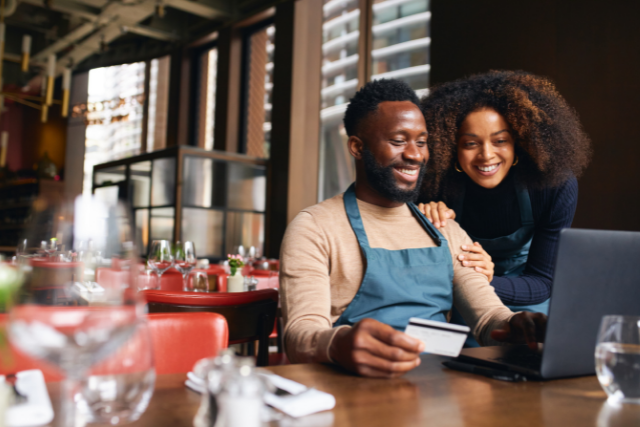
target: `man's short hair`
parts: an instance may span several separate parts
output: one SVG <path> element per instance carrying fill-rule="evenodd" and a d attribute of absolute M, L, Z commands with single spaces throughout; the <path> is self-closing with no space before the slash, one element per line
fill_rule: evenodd
<path fill-rule="evenodd" d="M 420 109 L 419 100 L 414 90 L 408 84 L 396 79 L 380 79 L 366 83 L 351 99 L 346 111 L 343 120 L 348 137 L 356 134 L 358 129 L 359 123 L 369 114 L 376 111 L 378 106 L 381 102 L 392 101 L 410 101 Z"/>

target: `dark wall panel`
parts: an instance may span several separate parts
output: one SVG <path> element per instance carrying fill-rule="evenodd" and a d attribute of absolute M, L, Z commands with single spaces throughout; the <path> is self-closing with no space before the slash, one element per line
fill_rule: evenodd
<path fill-rule="evenodd" d="M 607 2 L 591 0 L 543 0 L 536 2 L 453 0 L 432 0 L 432 69 L 431 80 L 434 84 L 493 69 L 520 69 L 547 76 L 555 81 L 559 90 L 580 115 L 583 125 L 593 140 L 594 156 L 591 164 L 580 181 L 580 196 L 573 227 L 633 230 L 640 230 L 640 169 L 637 165 L 640 154 L 640 133 L 638 125 L 640 114 L 640 32 L 635 21 L 640 14 L 640 2 L 618 0 Z"/>

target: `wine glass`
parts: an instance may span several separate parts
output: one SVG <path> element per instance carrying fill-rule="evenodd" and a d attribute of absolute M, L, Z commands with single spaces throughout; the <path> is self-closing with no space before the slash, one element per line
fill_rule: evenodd
<path fill-rule="evenodd" d="M 189 273 L 195 268 L 197 261 L 194 242 L 189 241 L 182 243 L 178 242 L 175 247 L 174 253 L 175 267 L 183 276 L 183 290 L 188 292 L 187 280 Z"/>
<path fill-rule="evenodd" d="M 151 269 L 155 271 L 158 277 L 158 284 L 161 285 L 161 277 L 164 272 L 174 266 L 174 261 L 173 250 L 172 252 L 170 241 L 166 240 L 154 240 L 150 247 L 147 264 Z"/>
<path fill-rule="evenodd" d="M 139 320 L 133 336 L 112 355 L 92 368 L 88 374 L 81 382 L 81 391 L 78 406 L 88 422 L 116 425 L 127 423 L 137 420 L 147 408 L 152 395 L 156 376 L 154 367 L 153 346 L 147 321 Z"/>
<path fill-rule="evenodd" d="M 49 240 L 49 242 L 43 249 L 49 258 L 53 257 L 56 253 L 58 249 L 58 243 L 57 238 L 54 237 Z"/>
<path fill-rule="evenodd" d="M 100 287 L 85 279 L 85 270 L 94 267 L 95 258 L 87 256 L 73 261 L 40 252 L 33 256 L 19 258 L 18 265 L 24 280 L 13 300 L 14 304 L 9 310 L 8 335 L 12 343 L 23 352 L 58 367 L 66 377 L 61 384 L 61 407 L 57 414 L 57 424 L 61 426 L 76 426 L 76 403 L 81 381 L 94 365 L 106 359 L 133 336 L 140 319 L 144 318 L 144 303 L 136 293 L 137 265 L 131 227 L 126 209 L 121 205 L 107 205 L 92 197 L 81 196 L 73 202 L 62 202 L 55 204 L 39 203 L 34 205 L 34 222 L 26 228 L 27 241 L 46 241 L 55 236 L 57 248 L 64 245 L 75 250 L 90 240 L 97 250 L 112 258 L 120 258 L 123 271 L 110 286 Z"/>

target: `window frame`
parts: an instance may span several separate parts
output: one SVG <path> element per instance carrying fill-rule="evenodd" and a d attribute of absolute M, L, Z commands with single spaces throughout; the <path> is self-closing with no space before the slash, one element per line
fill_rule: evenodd
<path fill-rule="evenodd" d="M 247 150 L 248 126 L 248 107 L 250 74 L 249 74 L 251 59 L 251 36 L 275 23 L 275 17 L 271 16 L 249 26 L 242 28 L 240 33 L 241 41 L 241 64 L 240 87 L 239 112 L 238 125 L 238 139 L 237 152 L 240 154 L 246 154 Z"/>
<path fill-rule="evenodd" d="M 199 108 L 201 97 L 203 93 L 200 86 L 202 76 L 201 69 L 201 61 L 204 55 L 212 49 L 219 49 L 219 45 L 217 37 L 213 40 L 190 49 L 189 56 L 189 61 L 191 65 L 190 89 L 192 95 L 190 98 L 190 110 L 196 112 L 196 114 L 191 114 L 189 121 L 189 131 L 187 139 L 189 146 L 199 147 L 198 142 L 199 137 L 198 133 L 200 117 L 200 112 Z M 219 63 L 216 63 L 216 76 L 219 72 Z M 214 148 L 215 146 L 215 124 L 213 134 Z M 218 82 L 216 78 L 215 84 L 217 89 Z"/>

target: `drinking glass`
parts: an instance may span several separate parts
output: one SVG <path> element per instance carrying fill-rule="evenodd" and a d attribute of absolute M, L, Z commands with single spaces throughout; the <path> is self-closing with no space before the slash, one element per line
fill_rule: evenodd
<path fill-rule="evenodd" d="M 29 253 L 29 249 L 28 242 L 26 239 L 22 239 L 18 244 L 16 250 L 16 256 L 19 257 L 23 255 L 28 255 Z"/>
<path fill-rule="evenodd" d="M 48 257 L 53 257 L 53 255 L 57 252 L 58 248 L 58 243 L 57 238 L 51 238 L 45 248 L 43 248 Z"/>
<path fill-rule="evenodd" d="M 188 290 L 187 278 L 190 272 L 195 268 L 197 261 L 194 242 L 189 241 L 182 243 L 178 242 L 174 248 L 175 268 L 183 275 L 183 290 L 186 291 Z"/>
<path fill-rule="evenodd" d="M 184 290 L 191 292 L 209 292 L 213 291 L 209 283 L 207 272 L 197 271 L 188 275 L 188 281 L 187 288 Z"/>
<path fill-rule="evenodd" d="M 132 336 L 118 351 L 92 368 L 88 375 L 81 382 L 78 404 L 81 412 L 85 415 L 85 419 L 89 422 L 117 425 L 135 421 L 140 417 L 147 407 L 152 395 L 156 377 L 155 373 L 152 343 L 146 320 L 140 319 Z"/>
<path fill-rule="evenodd" d="M 158 282 L 160 285 L 162 274 L 169 269 L 174 266 L 174 257 L 170 242 L 167 240 L 154 240 L 151 244 L 147 263 L 149 267 L 155 271 L 158 277 Z"/>
<path fill-rule="evenodd" d="M 34 222 L 26 228 L 27 241 L 46 241 L 56 236 L 57 247 L 63 246 L 75 249 L 89 242 L 108 257 L 121 259 L 122 271 L 115 283 L 103 288 L 87 280 L 84 272 L 95 267 L 95 257 L 86 256 L 71 262 L 64 258 L 50 257 L 40 252 L 32 256 L 20 258 L 18 264 L 23 280 L 9 313 L 8 334 L 12 343 L 24 353 L 47 362 L 59 368 L 65 377 L 61 384 L 60 408 L 57 412 L 57 425 L 76 426 L 76 398 L 80 390 L 80 383 L 92 366 L 104 360 L 132 337 L 140 320 L 144 315 L 144 303 L 134 290 L 137 270 L 132 231 L 126 209 L 121 205 L 108 205 L 92 197 L 80 197 L 73 202 L 63 202 L 53 205 L 40 203 L 34 207 Z"/>
<path fill-rule="evenodd" d="M 611 403 L 631 403 L 640 404 L 640 316 L 631 316 L 609 315 L 602 318 L 595 354 L 596 371 L 599 382 L 608 395 Z"/>

